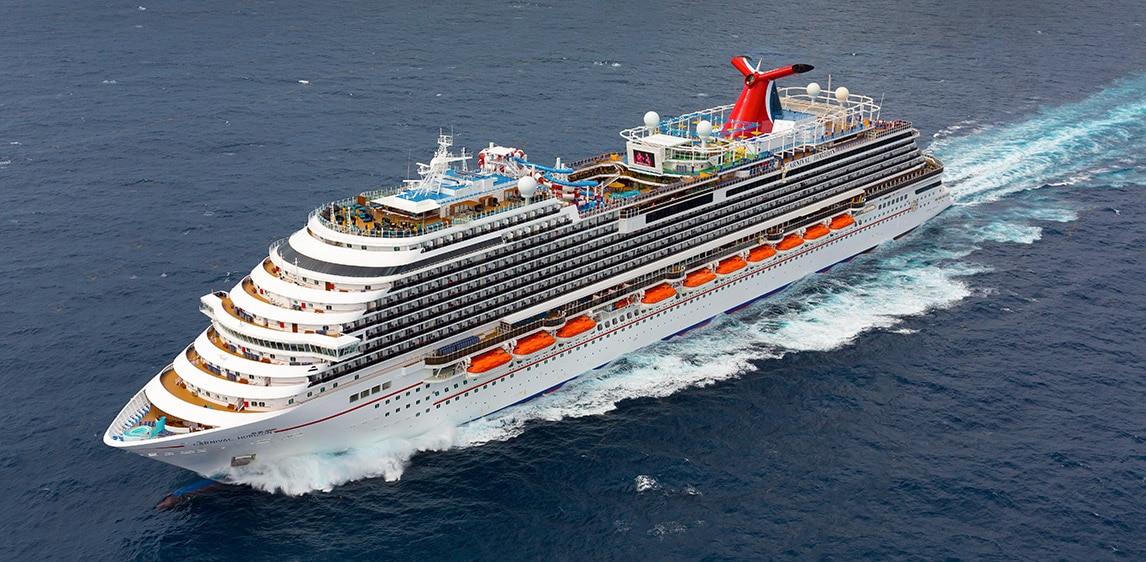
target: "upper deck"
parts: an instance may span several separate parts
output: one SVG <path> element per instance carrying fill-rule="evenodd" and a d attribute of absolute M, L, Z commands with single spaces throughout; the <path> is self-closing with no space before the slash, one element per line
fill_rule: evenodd
<path fill-rule="evenodd" d="M 715 173 L 741 163 L 804 147 L 814 147 L 841 135 L 869 127 L 878 120 L 879 108 L 870 97 L 853 94 L 842 88 L 832 95 L 808 87 L 779 89 L 782 110 L 780 119 L 774 121 L 770 132 L 760 132 L 758 123 L 739 121 L 733 118 L 734 103 L 662 120 L 654 113 L 646 114 L 646 125 L 621 131 L 621 136 L 626 140 L 627 157 L 625 163 L 632 169 L 657 174 L 683 176 Z"/>
<path fill-rule="evenodd" d="M 323 226 L 342 233 L 373 238 L 405 238 L 418 237 L 517 209 L 542 200 L 556 199 L 577 207 L 583 216 L 637 204 L 651 197 L 721 175 L 734 168 L 761 173 L 798 157 L 812 154 L 843 137 L 890 126 L 879 119 L 880 107 L 868 96 L 851 94 L 842 88 L 830 93 L 811 87 L 777 88 L 782 109 L 768 132 L 760 132 L 758 124 L 734 119 L 735 104 L 724 105 L 662 120 L 650 111 L 645 125 L 620 131 L 626 143 L 624 152 L 603 154 L 562 167 L 559 158 L 552 168 L 527 161 L 522 150 L 492 145 L 478 153 L 478 168 L 468 170 L 465 150 L 459 157 L 450 152 L 452 137 L 441 134 L 437 151 L 429 164 L 418 163 L 421 179 L 318 207 L 313 213 Z"/>

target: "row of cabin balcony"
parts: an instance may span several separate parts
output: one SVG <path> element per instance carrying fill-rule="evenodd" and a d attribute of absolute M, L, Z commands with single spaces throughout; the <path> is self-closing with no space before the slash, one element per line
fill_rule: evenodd
<path fill-rule="evenodd" d="M 339 360 L 353 354 L 361 341 L 355 337 L 337 333 L 328 333 L 322 330 L 299 330 L 298 324 L 293 324 L 289 332 L 285 327 L 275 328 L 259 324 L 255 317 L 236 308 L 223 291 L 207 295 L 201 298 L 200 310 L 222 328 L 228 338 L 235 338 L 247 344 L 252 344 L 263 348 L 272 353 L 276 350 L 311 354 L 323 359 Z M 263 333 L 267 337 L 259 337 Z"/>
<path fill-rule="evenodd" d="M 315 288 L 330 292 L 349 293 L 362 293 L 382 289 L 376 284 L 358 284 L 336 283 L 306 277 L 277 265 L 269 257 L 264 260 L 262 267 L 268 273 L 284 281 L 303 287 L 311 289 Z"/>
<path fill-rule="evenodd" d="M 358 300 L 341 303 L 328 303 L 316 302 L 298 299 L 276 293 L 257 284 L 248 276 L 240 283 L 245 294 L 261 302 L 278 308 L 317 314 L 324 314 L 339 315 L 347 313 L 361 313 L 366 311 L 366 304 Z M 343 322 L 334 324 L 327 324 L 323 329 L 329 332 L 337 332 L 342 330 Z M 317 321 L 323 318 L 317 316 Z"/>
<path fill-rule="evenodd" d="M 305 383 L 307 379 L 303 377 L 270 377 L 237 371 L 216 365 L 205 358 L 197 352 L 194 346 L 189 346 L 185 353 L 186 359 L 199 370 L 222 380 L 243 384 L 268 387 L 273 386 L 296 386 Z"/>
<path fill-rule="evenodd" d="M 554 231 L 569 225 L 572 220 L 567 216 L 562 216 L 539 225 L 553 238 L 546 240 L 546 247 L 539 247 L 535 241 L 518 240 L 479 254 L 462 257 L 449 264 L 425 270 L 401 280 L 405 286 L 394 290 L 384 298 L 368 302 L 368 311 L 373 312 L 403 304 L 413 302 L 415 307 L 420 307 L 423 302 L 432 302 L 432 294 L 446 288 L 457 288 L 459 283 L 470 283 L 473 279 L 487 275 L 489 271 L 517 265 L 542 253 L 549 253 L 555 241 L 568 237 L 580 242 L 594 236 L 588 232 L 599 226 L 602 222 L 584 221 L 580 224 L 581 231 Z M 354 328 L 370 322 L 356 322 Z M 597 236 L 606 234 L 600 231 Z"/>
<path fill-rule="evenodd" d="M 260 327 L 286 333 L 311 334 L 321 335 L 333 338 L 337 338 L 341 336 L 342 325 L 313 325 L 294 323 L 271 319 L 250 312 L 236 305 L 230 297 L 223 292 L 218 292 L 212 295 L 218 297 L 222 305 L 222 309 L 232 317 L 243 322 Z M 215 310 L 214 306 L 209 306 L 207 310 L 203 310 L 204 313 Z"/>
<path fill-rule="evenodd" d="M 186 391 L 193 397 L 199 399 L 192 401 L 180 396 L 186 401 L 209 408 L 214 405 L 220 408 L 238 412 L 262 412 L 278 410 L 294 403 L 296 398 L 249 400 L 243 397 L 226 395 L 208 391 L 200 388 L 179 376 L 175 383 L 177 387 Z"/>
<path fill-rule="evenodd" d="M 324 358 L 301 355 L 281 355 L 277 353 L 256 348 L 249 348 L 243 345 L 247 342 L 236 343 L 227 339 L 225 334 L 220 330 L 216 330 L 215 325 L 211 325 L 205 332 L 208 339 L 213 346 L 229 355 L 247 360 L 270 365 L 283 365 L 300 367 L 305 366 L 311 366 L 311 369 L 317 369 L 329 361 Z"/>
<path fill-rule="evenodd" d="M 377 284 L 349 284 L 309 278 L 300 270 L 278 265 L 269 257 L 263 261 L 262 267 L 265 272 L 282 280 L 302 287 L 320 289 L 331 292 L 354 293 L 388 290 L 391 286 L 387 283 Z M 485 225 L 475 234 L 479 235 L 500 228 L 511 228 L 519 223 L 555 214 L 562 208 L 558 205 L 533 210 L 516 217 Z M 573 219 L 567 215 L 514 230 L 504 235 L 509 240 L 517 240 L 519 244 L 524 237 L 533 235 L 569 224 Z M 466 236 L 467 232 L 455 232 L 429 242 L 427 246 L 437 249 L 456 241 L 460 241 Z M 407 283 L 416 283 L 438 276 L 441 266 L 408 276 L 403 281 Z M 318 306 L 327 310 L 338 311 L 337 305 L 323 303 Z M 297 305 L 302 308 L 301 303 L 294 299 L 289 299 L 291 307 Z M 272 245 L 271 254 L 281 243 L 285 243 L 285 239 Z M 442 261 L 454 261 L 445 254 Z M 275 300 L 275 304 L 286 305 L 284 301 Z"/>

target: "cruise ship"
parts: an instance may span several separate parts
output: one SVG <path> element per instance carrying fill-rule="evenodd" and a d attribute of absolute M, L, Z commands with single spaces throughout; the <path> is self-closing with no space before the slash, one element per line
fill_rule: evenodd
<path fill-rule="evenodd" d="M 474 156 L 453 150 L 451 135 L 441 135 L 436 153 L 404 184 L 321 205 L 311 212 L 303 228 L 270 246 L 269 255 L 234 287 L 202 296 L 200 308 L 211 324 L 127 402 L 103 435 L 105 444 L 221 480 L 291 456 L 341 451 L 390 438 L 412 438 L 442 426 L 457 426 L 554 390 L 570 380 L 641 347 L 678 336 L 775 293 L 802 277 L 831 268 L 913 229 L 952 204 L 939 161 L 918 149 L 918 131 L 907 121 L 885 119 L 873 98 L 815 84 L 780 88 L 775 81 L 811 70 L 799 64 L 764 72 L 746 56 L 731 61 L 745 80 L 737 102 L 668 118 L 647 112 L 642 125 L 621 131 L 619 150 L 572 162 L 541 166 L 517 148 L 488 144 Z"/>

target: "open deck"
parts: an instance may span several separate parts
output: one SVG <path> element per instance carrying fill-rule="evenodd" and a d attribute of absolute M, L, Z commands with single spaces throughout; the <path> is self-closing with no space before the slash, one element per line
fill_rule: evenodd
<path fill-rule="evenodd" d="M 185 402 L 193 405 L 210 409 L 220 409 L 235 412 L 249 412 L 249 410 L 241 409 L 237 409 L 232 405 L 224 405 L 201 397 L 186 388 L 185 384 L 174 369 L 169 369 L 161 375 L 160 381 L 165 389 L 172 395 Z"/>

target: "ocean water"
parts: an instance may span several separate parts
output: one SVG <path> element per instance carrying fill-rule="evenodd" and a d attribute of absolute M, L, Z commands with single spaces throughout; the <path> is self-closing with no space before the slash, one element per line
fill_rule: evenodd
<path fill-rule="evenodd" d="M 6 559 L 205 560 L 250 559 L 605 560 L 910 559 L 1146 559 L 1146 335 L 1143 188 L 1146 183 L 1146 11 L 1136 2 L 806 2 L 785 4 L 674 1 L 628 6 L 585 2 L 403 5 L 344 2 L 6 3 L 0 23 L 0 276 L 0 358 L 5 366 L 0 457 L 0 556 Z M 332 455 L 302 457 L 246 476 L 246 485 L 212 488 L 167 511 L 154 509 L 170 492 L 199 480 L 194 474 L 107 448 L 99 437 L 126 400 L 204 327 L 196 298 L 235 283 L 319 204 L 398 181 L 431 153 L 440 128 L 474 151 L 490 141 L 524 148 L 535 161 L 579 158 L 620 146 L 617 130 L 637 125 L 646 110 L 664 115 L 732 102 L 741 81 L 727 60 L 736 54 L 817 67 L 789 85 L 828 81 L 883 100 L 884 116 L 914 121 L 925 145 L 943 160 L 956 205 L 909 236 L 682 337 L 635 352 L 548 395 L 466 426 Z"/>

